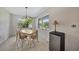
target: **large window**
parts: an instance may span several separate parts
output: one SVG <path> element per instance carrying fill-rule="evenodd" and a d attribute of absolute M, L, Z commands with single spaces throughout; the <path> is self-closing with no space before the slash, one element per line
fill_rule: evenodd
<path fill-rule="evenodd" d="M 48 29 L 49 27 L 49 16 L 48 15 L 44 17 L 43 17 L 38 20 L 38 27 L 41 29 Z"/>
<path fill-rule="evenodd" d="M 24 28 L 32 28 L 33 20 L 33 18 L 20 18 L 19 20 L 18 18 L 17 24 L 19 27 Z"/>

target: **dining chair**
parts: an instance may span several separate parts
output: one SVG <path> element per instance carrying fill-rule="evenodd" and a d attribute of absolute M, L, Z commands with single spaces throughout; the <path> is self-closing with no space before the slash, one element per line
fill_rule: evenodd
<path fill-rule="evenodd" d="M 18 40 L 20 39 L 22 44 L 21 45 L 22 49 L 23 48 L 23 44 L 25 39 L 27 39 L 27 34 L 25 34 L 19 31 L 21 31 L 21 29 L 17 31 L 16 32 L 16 38 L 17 48 L 18 46 Z"/>
<path fill-rule="evenodd" d="M 39 42 L 38 39 L 38 31 L 37 30 L 33 32 L 31 36 L 33 45 L 35 46 L 35 39 L 38 43 Z"/>
<path fill-rule="evenodd" d="M 17 26 L 16 31 L 16 49 L 18 49 L 18 45 L 19 33 L 21 29 L 21 28 Z"/>
<path fill-rule="evenodd" d="M 19 40 L 20 38 L 22 43 L 22 47 L 23 49 L 24 40 L 27 39 L 27 34 L 20 32 L 19 35 Z"/>

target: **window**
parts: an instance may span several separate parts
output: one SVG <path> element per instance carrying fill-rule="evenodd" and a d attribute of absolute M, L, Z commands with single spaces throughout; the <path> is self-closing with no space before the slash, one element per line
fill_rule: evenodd
<path fill-rule="evenodd" d="M 38 27 L 41 29 L 48 29 L 49 27 L 49 16 L 48 15 L 44 17 L 43 17 L 38 20 Z"/>
<path fill-rule="evenodd" d="M 24 28 L 32 28 L 33 18 L 20 18 L 19 20 L 18 18 L 17 24 L 19 27 Z"/>

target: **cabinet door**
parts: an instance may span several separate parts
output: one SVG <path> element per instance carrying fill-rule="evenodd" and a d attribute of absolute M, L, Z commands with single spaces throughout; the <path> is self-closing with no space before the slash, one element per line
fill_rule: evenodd
<path fill-rule="evenodd" d="M 50 49 L 53 51 L 60 51 L 60 37 L 55 35 L 52 35 L 51 33 L 50 38 Z"/>

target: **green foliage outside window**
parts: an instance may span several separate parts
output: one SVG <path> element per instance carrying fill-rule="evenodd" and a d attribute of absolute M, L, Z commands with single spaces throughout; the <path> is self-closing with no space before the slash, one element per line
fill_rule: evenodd
<path fill-rule="evenodd" d="M 49 27 L 49 17 L 47 16 L 44 17 L 39 19 L 39 24 L 38 25 L 40 29 L 48 29 Z"/>
<path fill-rule="evenodd" d="M 18 24 L 19 27 L 24 28 L 28 28 L 29 25 L 32 24 L 33 20 L 33 18 L 25 18 L 21 20 L 20 20 Z"/>

